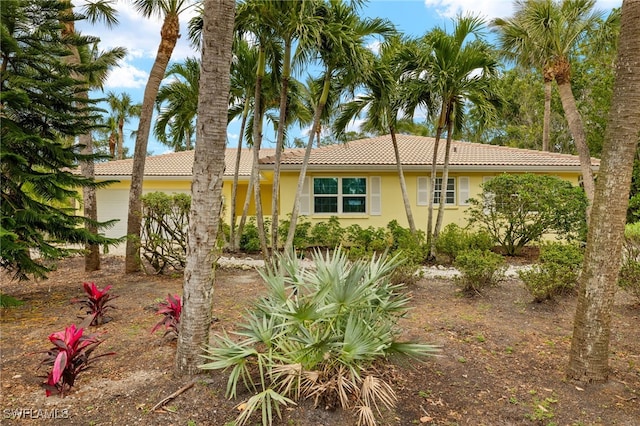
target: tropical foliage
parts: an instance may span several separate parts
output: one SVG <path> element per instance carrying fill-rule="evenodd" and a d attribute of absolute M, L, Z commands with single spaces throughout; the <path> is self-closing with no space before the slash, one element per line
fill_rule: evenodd
<path fill-rule="evenodd" d="M 93 161 L 95 156 L 81 153 L 82 147 L 68 144 L 68 139 L 89 133 L 94 127 L 98 115 L 92 101 L 77 94 L 79 81 L 64 62 L 69 53 L 68 43 L 75 35 L 69 35 L 63 41 L 59 30 L 61 19 L 74 19 L 65 13 L 66 3 L 56 1 L 25 2 L 8 0 L 2 2 L 0 9 L 2 56 L 0 87 L 2 92 L 0 122 L 2 143 L 0 147 L 0 184 L 2 200 L 0 204 L 0 267 L 11 270 L 16 278 L 44 277 L 49 270 L 46 261 L 78 253 L 79 249 L 68 248 L 70 244 L 94 244 L 101 245 L 116 242 L 85 229 L 84 225 L 93 225 L 100 229 L 108 225 L 77 215 L 74 204 L 81 188 L 108 185 L 73 173 L 80 163 Z M 79 45 L 86 39 L 75 36 Z"/>
<path fill-rule="evenodd" d="M 94 282 L 86 282 L 82 285 L 86 295 L 83 299 L 78 300 L 74 300 L 74 302 L 83 304 L 86 310 L 86 314 L 91 318 L 90 325 L 101 325 L 111 320 L 105 314 L 116 307 L 110 302 L 117 297 L 108 292 L 112 288 L 111 284 L 102 289 L 98 288 Z"/>
<path fill-rule="evenodd" d="M 528 174 L 517 175 L 503 174 L 490 179 L 481 186 L 483 191 L 479 199 L 469 199 L 470 207 L 467 213 L 471 224 L 489 233 L 507 255 L 517 255 L 526 244 L 539 240 L 543 235 L 554 233 L 559 239 L 584 241 L 586 233 L 586 213 L 587 201 L 583 190 L 567 181 L 551 176 Z"/>
<path fill-rule="evenodd" d="M 380 362 L 395 354 L 419 358 L 435 353 L 436 348 L 429 345 L 399 341 L 398 320 L 407 312 L 409 299 L 401 285 L 390 284 L 389 276 L 399 263 L 397 258 L 375 257 L 369 261 L 349 262 L 345 250 L 337 250 L 330 254 L 316 253 L 313 258 L 316 268 L 304 268 L 295 257 L 283 256 L 278 258 L 279 268 L 262 270 L 261 274 L 267 287 L 267 294 L 259 299 L 246 316 L 246 322 L 234 336 L 216 336 L 205 357 L 209 362 L 202 365 L 203 369 L 229 369 L 227 396 L 234 399 L 244 387 L 254 392 L 236 421 L 239 425 L 246 424 L 256 412 L 261 412 L 263 425 L 271 424 L 274 413 L 279 415 L 281 407 L 293 404 L 296 399 L 311 398 L 318 405 L 357 410 L 359 424 L 372 425 L 383 408 L 392 408 L 396 398 L 392 387 L 384 378 L 384 364 Z"/>

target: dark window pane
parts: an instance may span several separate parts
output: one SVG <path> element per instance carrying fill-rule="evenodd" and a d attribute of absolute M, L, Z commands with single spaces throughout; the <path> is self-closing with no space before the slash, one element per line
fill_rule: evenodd
<path fill-rule="evenodd" d="M 338 194 L 338 178 L 314 178 L 314 194 Z"/>
<path fill-rule="evenodd" d="M 314 213 L 338 213 L 337 205 L 338 207 L 338 201 L 337 197 L 314 197 Z"/>
<path fill-rule="evenodd" d="M 345 196 L 343 199 L 343 213 L 366 213 L 366 197 L 352 197 Z"/>
<path fill-rule="evenodd" d="M 342 178 L 342 193 L 346 195 L 366 194 L 366 178 Z"/>

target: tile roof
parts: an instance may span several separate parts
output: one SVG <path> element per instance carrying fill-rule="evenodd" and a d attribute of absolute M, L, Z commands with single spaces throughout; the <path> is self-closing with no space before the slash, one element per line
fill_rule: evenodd
<path fill-rule="evenodd" d="M 145 163 L 145 176 L 184 177 L 191 177 L 194 158 L 194 150 L 187 151 L 175 152 L 147 157 Z M 125 159 L 95 164 L 95 177 L 111 177 L 130 176 L 132 171 L 133 159 Z M 240 163 L 239 176 L 244 177 L 249 177 L 251 173 L 252 159 L 252 150 L 246 148 L 242 151 Z M 225 177 L 232 177 L 235 169 L 236 149 L 227 149 L 225 155 Z M 275 149 L 263 149 L 260 154 L 263 156 L 274 155 Z"/>
<path fill-rule="evenodd" d="M 579 156 L 572 155 L 458 141 L 452 141 L 450 156 L 450 167 L 455 168 L 475 167 L 538 168 L 580 168 Z M 352 141 L 347 143 L 322 147 L 313 150 L 309 160 L 309 167 L 318 166 L 335 166 L 339 168 L 359 166 L 395 166 L 395 157 L 390 135 Z M 396 135 L 402 164 L 406 167 L 431 165 L 435 140 L 430 137 L 407 135 Z M 283 154 L 281 165 L 295 168 L 303 163 L 304 154 L 298 151 Z M 442 139 L 439 146 L 437 164 L 443 164 L 446 140 Z M 263 165 L 273 164 L 273 157 L 265 157 L 260 160 Z M 593 158 L 591 164 L 597 168 L 600 160 Z"/>

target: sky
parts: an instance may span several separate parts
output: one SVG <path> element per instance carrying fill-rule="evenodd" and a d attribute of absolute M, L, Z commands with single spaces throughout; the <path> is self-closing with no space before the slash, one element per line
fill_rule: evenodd
<path fill-rule="evenodd" d="M 114 5 L 118 12 L 119 26 L 110 29 L 100 25 L 90 25 L 82 21 L 78 27 L 83 33 L 98 36 L 101 40 L 100 46 L 102 50 L 118 46 L 127 47 L 128 54 L 119 67 L 112 69 L 104 87 L 104 93 L 111 91 L 117 93 L 126 92 L 130 94 L 134 102 L 141 103 L 148 76 L 155 58 L 160 39 L 161 20 L 157 18 L 150 19 L 144 18 L 134 10 L 131 0 L 114 0 Z M 513 10 L 513 0 L 370 0 L 362 9 L 361 16 L 386 18 L 392 22 L 398 30 L 408 36 L 416 37 L 423 35 L 433 28 L 438 27 L 450 30 L 457 13 L 478 15 L 488 20 L 498 17 L 509 17 Z M 187 23 L 196 12 L 193 7 L 180 16 L 182 35 L 172 55 L 172 62 L 182 62 L 188 57 L 199 57 L 199 53 L 190 47 L 187 35 Z M 127 136 L 139 126 L 136 119 L 125 125 L 125 146 L 129 147 L 129 153 L 133 153 L 134 139 Z M 236 146 L 239 134 L 239 122 L 231 122 L 228 128 L 228 140 L 230 146 Z M 595 7 L 608 13 L 612 8 L 621 6 L 622 0 L 598 0 Z M 148 144 L 148 151 L 155 155 L 171 151 L 151 137 Z M 269 146 L 273 144 L 275 137 L 265 132 L 263 146 Z M 304 80 L 309 72 L 302 72 L 297 78 Z M 300 129 L 297 135 L 305 135 L 306 129 Z M 75 6 L 80 6 L 83 1 L 77 1 Z M 94 96 L 99 97 L 103 93 L 97 92 Z"/>

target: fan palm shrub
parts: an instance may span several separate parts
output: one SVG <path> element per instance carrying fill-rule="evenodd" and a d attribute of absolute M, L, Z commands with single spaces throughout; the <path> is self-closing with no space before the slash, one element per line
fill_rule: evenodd
<path fill-rule="evenodd" d="M 316 405 L 356 410 L 359 425 L 375 425 L 384 408 L 391 409 L 397 398 L 390 384 L 384 380 L 380 361 L 397 354 L 420 359 L 438 350 L 430 345 L 398 341 L 400 331 L 396 323 L 408 310 L 409 297 L 404 293 L 402 285 L 390 283 L 390 275 L 401 262 L 398 257 L 375 256 L 371 259 L 349 262 L 346 251 L 339 248 L 332 253 L 313 253 L 314 268 L 304 268 L 294 256 L 279 256 L 277 269 L 268 268 L 260 272 L 269 290 L 247 314 L 246 321 L 233 338 L 228 335 L 216 336 L 206 352 L 207 363 L 200 366 L 204 369 L 228 369 L 229 375 L 226 393 L 229 398 L 237 397 L 239 386 L 244 386 L 254 393 L 237 419 L 237 425 L 243 425 L 259 410 L 262 414 L 262 425 L 272 424 L 274 411 L 279 416 L 281 407 L 305 398 L 312 398 Z"/>

